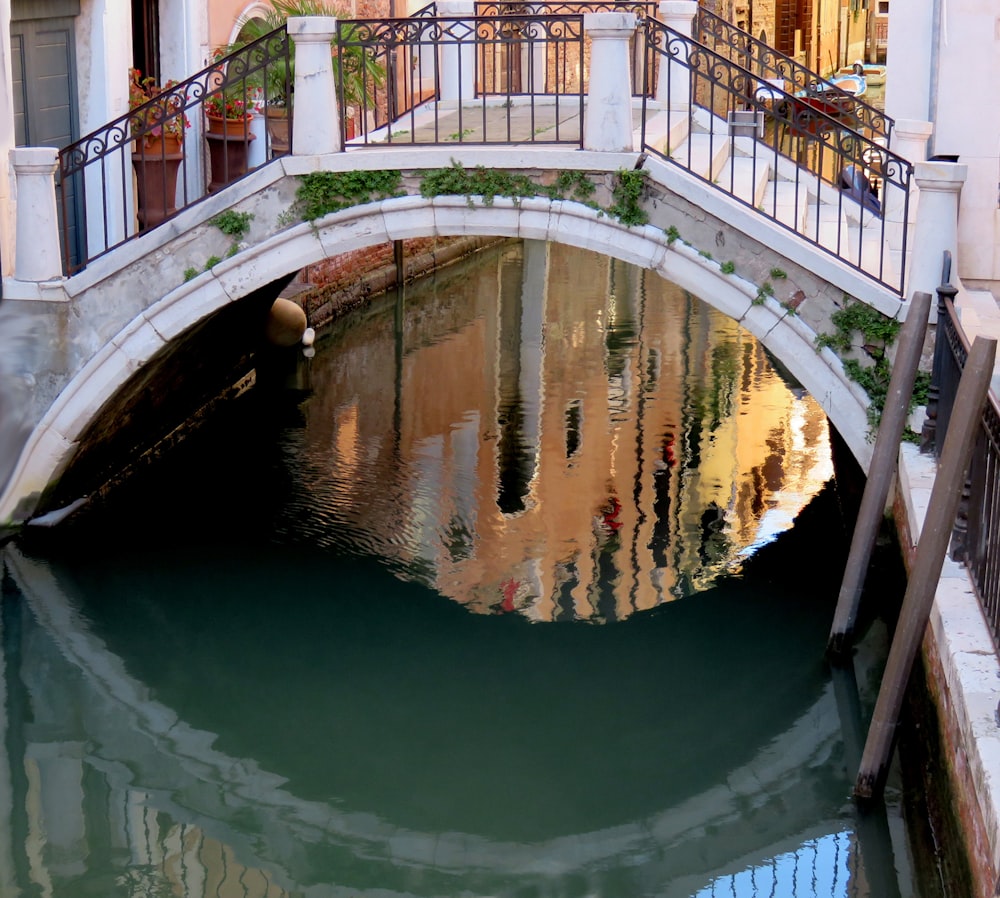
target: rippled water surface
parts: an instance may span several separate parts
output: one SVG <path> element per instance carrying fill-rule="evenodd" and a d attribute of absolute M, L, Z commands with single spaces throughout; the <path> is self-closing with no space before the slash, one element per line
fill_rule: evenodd
<path fill-rule="evenodd" d="M 659 278 L 589 253 L 530 243 L 504 245 L 408 290 L 401 315 L 390 296 L 342 320 L 280 378 L 261 367 L 258 386 L 148 475 L 131 483 L 44 552 L 10 545 L 5 551 L 0 896 L 589 896 L 906 896 L 920 894 L 899 809 L 859 816 L 850 799 L 861 716 L 870 705 L 883 651 L 877 626 L 857 653 L 857 679 L 832 679 L 822 660 L 847 538 L 824 415 L 814 402 L 776 373 L 760 346 L 736 325 Z"/>

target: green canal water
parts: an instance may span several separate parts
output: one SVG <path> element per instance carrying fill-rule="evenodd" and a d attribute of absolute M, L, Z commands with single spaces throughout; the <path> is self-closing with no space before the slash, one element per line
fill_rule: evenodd
<path fill-rule="evenodd" d="M 48 539 L 4 547 L 0 779 L 0 897 L 291 896 L 580 896 L 791 896 L 937 896 L 938 887 L 915 874 L 933 852 L 907 825 L 896 773 L 886 807 L 860 814 L 849 794 L 885 651 L 885 626 L 872 620 L 851 672 L 834 678 L 822 659 L 849 534 L 850 496 L 835 482 L 827 424 L 817 404 L 778 374 L 754 339 L 700 301 L 653 276 L 589 253 L 527 242 L 490 251 L 408 290 L 401 311 L 390 296 L 336 323 L 308 359 L 299 353 L 257 371 L 257 385 L 168 456 Z M 887 563 L 877 586 L 898 589 Z"/>

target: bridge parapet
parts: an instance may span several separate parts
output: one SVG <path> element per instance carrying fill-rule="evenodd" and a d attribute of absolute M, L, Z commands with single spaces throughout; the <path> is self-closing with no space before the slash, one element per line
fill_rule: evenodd
<path fill-rule="evenodd" d="M 659 272 L 739 321 L 767 345 L 821 402 L 864 464 L 868 454 L 865 396 L 844 375 L 840 362 L 828 349 L 817 355 L 815 335 L 829 330 L 829 316 L 841 306 L 846 291 L 894 317 L 904 313 L 899 298 L 831 256 L 815 257 L 799 239 L 743 206 L 657 160 L 645 160 L 641 205 L 650 223 L 628 227 L 608 212 L 616 183 L 642 163 L 639 154 L 522 148 L 515 150 L 429 148 L 283 158 L 94 263 L 75 277 L 45 284 L 20 284 L 22 299 L 6 298 L 0 306 L 4 335 L 19 332 L 24 337 L 1 352 L 3 407 L 19 409 L 20 463 L 9 479 L 0 508 L 2 519 L 29 517 L 46 506 L 37 502 L 72 454 L 81 434 L 97 419 L 114 392 L 189 329 L 267 285 L 323 258 L 353 249 L 412 236 L 499 235 L 561 242 L 602 252 Z M 302 177 L 321 171 L 356 172 L 359 167 L 379 171 L 399 169 L 401 196 L 355 206 L 311 222 L 289 223 Z M 492 199 L 451 195 L 420 195 L 428 173 L 450 169 L 457 154 L 466 170 L 516 164 L 506 172 L 534 180 L 540 195 Z M 224 258 L 232 241 L 211 220 L 228 208 L 253 215 L 250 230 L 232 258 Z M 553 198 L 549 188 L 566 171 L 587 178 L 595 187 L 592 204 Z"/>

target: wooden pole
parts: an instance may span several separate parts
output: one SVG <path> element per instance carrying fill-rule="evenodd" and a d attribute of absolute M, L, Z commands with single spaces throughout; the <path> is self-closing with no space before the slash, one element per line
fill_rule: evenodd
<path fill-rule="evenodd" d="M 858 515 L 828 643 L 828 654 L 833 658 L 841 657 L 849 650 L 863 587 L 897 462 L 900 442 L 906 422 L 929 317 L 931 298 L 929 293 L 915 292 L 900 333 L 899 344 Z"/>
<path fill-rule="evenodd" d="M 895 738 L 898 719 L 907 682 L 926 627 L 955 520 L 977 430 L 980 426 L 996 354 L 996 340 L 976 336 L 963 371 L 927 511 L 909 577 L 897 628 L 890 651 L 854 790 L 855 797 L 870 799 L 883 789 Z"/>

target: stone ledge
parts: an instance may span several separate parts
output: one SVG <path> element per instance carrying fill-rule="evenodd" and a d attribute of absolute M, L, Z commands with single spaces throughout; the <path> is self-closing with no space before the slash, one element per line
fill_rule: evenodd
<path fill-rule="evenodd" d="M 935 697 L 944 743 L 956 748 L 956 757 L 945 758 L 959 817 L 978 896 L 992 898 L 1000 881 L 1000 694 L 1000 664 L 989 629 L 964 567 L 947 560 L 936 593 L 924 644 L 930 692 Z M 901 541 L 906 533 L 913 534 L 902 548 L 907 558 L 919 538 L 936 467 L 933 458 L 920 454 L 915 446 L 904 443 L 899 454 L 898 501 L 907 520 L 900 525 Z"/>

